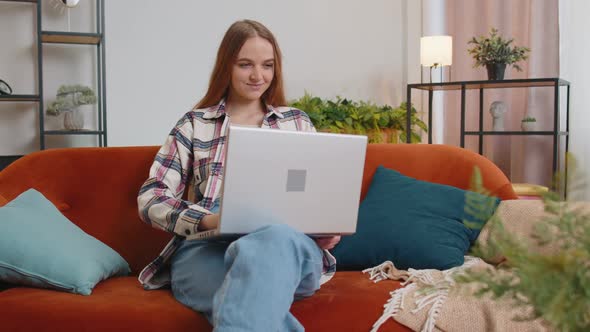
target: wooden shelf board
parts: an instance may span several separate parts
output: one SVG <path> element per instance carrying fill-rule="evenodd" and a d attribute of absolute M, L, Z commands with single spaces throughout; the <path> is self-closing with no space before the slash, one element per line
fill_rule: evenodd
<path fill-rule="evenodd" d="M 65 32 L 43 31 L 41 34 L 41 39 L 43 43 L 49 43 L 72 44 L 96 45 L 100 44 L 102 38 L 101 34 L 91 33 L 75 33 Z"/>

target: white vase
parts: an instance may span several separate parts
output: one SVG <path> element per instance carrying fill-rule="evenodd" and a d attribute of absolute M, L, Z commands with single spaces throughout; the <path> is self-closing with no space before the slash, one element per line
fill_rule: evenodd
<path fill-rule="evenodd" d="M 521 129 L 524 131 L 534 131 L 535 129 L 536 122 L 521 122 Z"/>
<path fill-rule="evenodd" d="M 80 130 L 83 128 L 84 124 L 84 118 L 83 113 L 77 108 L 70 111 L 65 111 L 64 118 L 64 128 L 68 130 Z"/>

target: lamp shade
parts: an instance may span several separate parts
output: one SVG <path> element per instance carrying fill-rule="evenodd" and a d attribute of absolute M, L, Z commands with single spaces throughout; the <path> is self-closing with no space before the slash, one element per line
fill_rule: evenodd
<path fill-rule="evenodd" d="M 452 65 L 452 36 L 427 36 L 421 38 L 420 47 L 421 61 L 421 65 L 430 67 L 435 65 L 440 66 L 448 66 Z"/>

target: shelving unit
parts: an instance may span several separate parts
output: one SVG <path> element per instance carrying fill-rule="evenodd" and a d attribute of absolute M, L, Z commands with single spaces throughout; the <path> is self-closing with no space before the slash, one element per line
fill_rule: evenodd
<path fill-rule="evenodd" d="M 437 83 L 431 83 L 409 84 L 407 87 L 407 100 L 410 105 L 412 98 L 411 93 L 413 89 L 428 91 L 428 143 L 432 145 L 432 113 L 433 91 L 442 91 L 461 90 L 460 146 L 465 147 L 465 136 L 478 136 L 478 150 L 479 154 L 483 154 L 483 137 L 487 135 L 494 135 L 499 136 L 503 135 L 524 136 L 551 136 L 553 140 L 552 158 L 553 162 L 552 167 L 553 175 L 558 169 L 559 158 L 558 151 L 560 137 L 565 137 L 565 151 L 564 155 L 567 154 L 569 147 L 569 115 L 570 83 L 560 78 L 535 78 L 531 79 L 518 79 L 494 81 L 464 81 Z M 484 90 L 489 89 L 524 88 L 530 88 L 532 87 L 544 87 L 552 89 L 554 98 L 553 108 L 554 112 L 553 117 L 553 126 L 552 130 L 537 131 L 483 131 L 483 110 Z M 465 128 L 466 116 L 466 90 L 472 90 L 475 89 L 479 90 L 479 127 L 477 131 L 467 131 Z M 566 87 L 566 103 L 565 118 L 566 116 L 565 130 L 561 130 L 560 118 L 561 114 L 560 105 L 560 87 Z M 409 127 L 410 113 L 411 108 L 408 108 L 408 125 Z M 410 143 L 410 136 L 408 131 L 407 142 Z"/>
<path fill-rule="evenodd" d="M 37 74 L 38 80 L 37 88 L 38 94 L 22 94 L 4 95 L 0 96 L 0 102 L 33 102 L 38 104 L 39 128 L 39 144 L 40 150 L 46 149 L 46 136 L 51 135 L 96 135 L 98 138 L 98 146 L 107 146 L 106 95 L 105 62 L 104 7 L 104 0 L 95 0 L 96 6 L 95 10 L 96 18 L 96 33 L 90 33 L 55 31 L 47 31 L 43 30 L 42 19 L 42 0 L 0 0 L 0 2 L 14 2 L 29 3 L 36 6 L 37 34 L 36 42 L 37 44 Z M 43 71 L 43 44 L 58 44 L 91 45 L 96 47 L 97 63 L 96 68 L 97 80 L 96 85 L 97 107 L 97 126 L 96 130 L 47 130 L 45 127 L 45 115 L 43 82 L 44 78 Z"/>

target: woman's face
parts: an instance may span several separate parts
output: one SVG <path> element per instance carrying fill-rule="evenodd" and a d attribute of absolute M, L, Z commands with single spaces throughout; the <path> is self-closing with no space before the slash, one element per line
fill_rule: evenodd
<path fill-rule="evenodd" d="M 231 98 L 234 100 L 247 101 L 252 101 L 259 100 L 264 93 L 269 88 L 274 76 L 274 51 L 271 43 L 265 39 L 258 37 L 253 37 L 246 40 L 239 52 L 232 69 L 230 91 Z"/>

